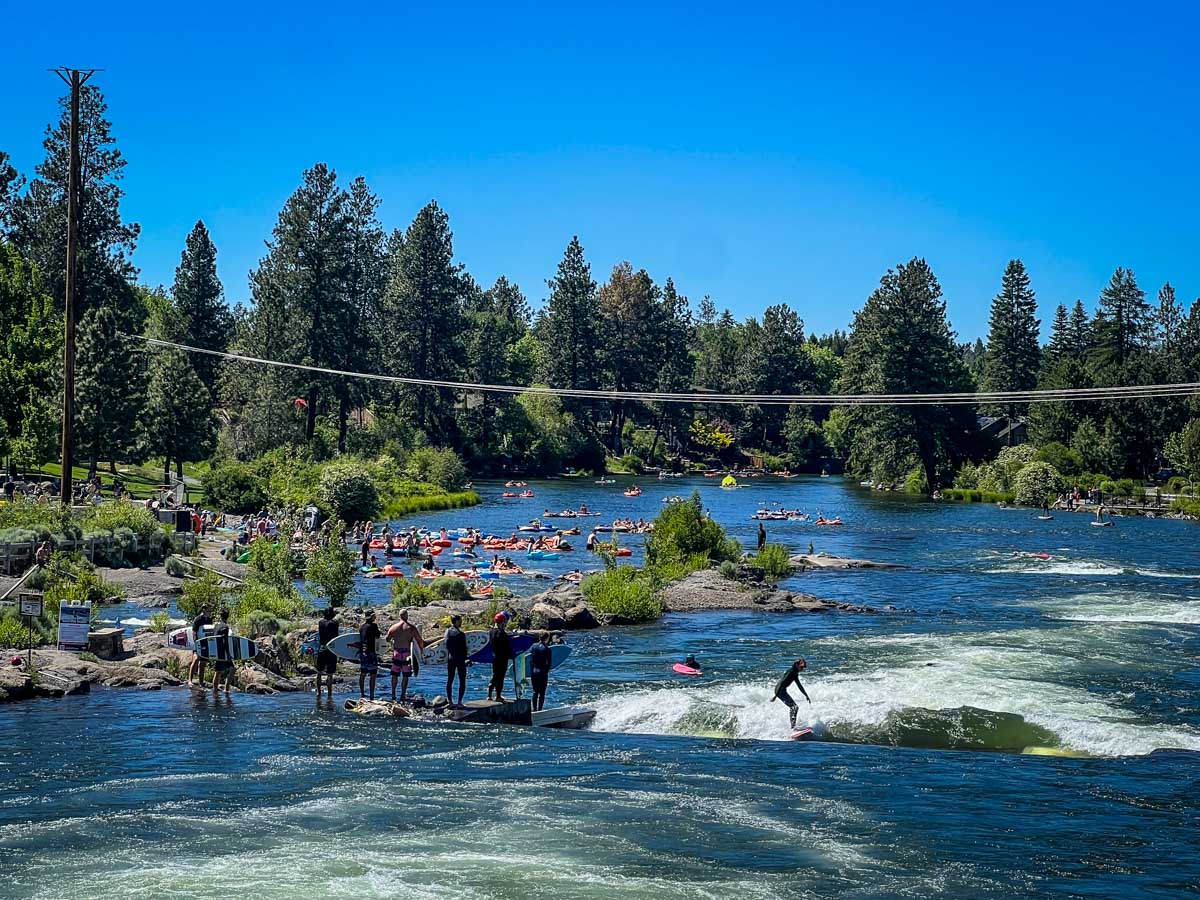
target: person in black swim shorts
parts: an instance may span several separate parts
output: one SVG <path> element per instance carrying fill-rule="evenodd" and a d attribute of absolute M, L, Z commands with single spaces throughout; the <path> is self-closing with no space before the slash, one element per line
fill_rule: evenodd
<path fill-rule="evenodd" d="M 322 676 L 325 677 L 327 689 L 328 699 L 332 700 L 332 693 L 337 664 L 337 659 L 332 652 L 327 649 L 327 645 L 338 636 L 340 629 L 339 623 L 334 619 L 335 610 L 330 606 L 324 610 L 322 618 L 318 624 L 318 631 L 319 649 L 316 661 L 317 674 L 316 685 L 316 693 L 319 700 L 322 683 Z"/>
<path fill-rule="evenodd" d="M 370 699 L 374 700 L 376 686 L 378 667 L 377 645 L 380 637 L 380 630 L 375 621 L 375 614 L 373 610 L 367 610 L 364 623 L 359 631 L 360 691 L 360 697 L 366 697 L 366 685 L 369 677 L 370 688 Z"/>

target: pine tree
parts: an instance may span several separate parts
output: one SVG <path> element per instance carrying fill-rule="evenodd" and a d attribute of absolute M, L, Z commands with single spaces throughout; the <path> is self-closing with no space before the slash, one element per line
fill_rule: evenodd
<path fill-rule="evenodd" d="M 5 237 L 12 225 L 12 216 L 20 192 L 23 186 L 23 179 L 11 163 L 9 154 L 0 150 L 0 240 Z"/>
<path fill-rule="evenodd" d="M 1098 365 L 1104 368 L 1122 368 L 1134 354 L 1146 348 L 1152 332 L 1153 314 L 1145 299 L 1145 294 L 1138 286 L 1133 271 L 1118 267 L 1107 285 L 1101 293 L 1094 326 L 1094 354 Z"/>
<path fill-rule="evenodd" d="M 447 215 L 433 200 L 421 210 L 407 230 L 384 297 L 385 314 L 391 331 L 385 353 L 391 373 L 413 378 L 453 380 L 461 374 L 464 360 L 463 340 L 465 279 L 462 267 L 453 263 L 452 235 Z M 434 444 L 452 444 L 454 393 L 446 389 L 412 385 L 401 390 L 402 405 L 412 414 L 413 422 Z"/>
<path fill-rule="evenodd" d="M 1077 360 L 1082 361 L 1090 352 L 1093 346 L 1094 336 L 1092 326 L 1081 299 L 1077 299 L 1071 311 L 1067 332 L 1070 352 Z"/>
<path fill-rule="evenodd" d="M 111 307 L 105 306 L 87 312 L 80 323 L 77 340 L 76 423 L 76 440 L 81 455 L 90 460 L 89 472 L 94 475 L 99 460 L 108 460 L 114 473 L 116 460 L 138 461 L 141 440 L 145 399 L 145 384 L 140 355 L 134 353 L 130 341 L 121 335 L 118 315 Z"/>
<path fill-rule="evenodd" d="M 80 151 L 82 175 L 78 251 L 78 294 L 80 313 L 107 304 L 116 312 L 122 328 L 130 333 L 140 330 L 142 315 L 130 286 L 137 273 L 130 260 L 139 232 L 139 226 L 122 221 L 120 207 L 123 191 L 120 184 L 126 162 L 115 145 L 103 95 L 96 85 L 85 84 L 80 95 Z M 68 95 L 60 98 L 60 119 L 47 128 L 44 144 L 47 158 L 36 168 L 36 176 L 13 210 L 13 236 L 22 256 L 35 264 L 45 279 L 47 292 L 61 305 L 64 299 L 70 104 Z"/>
<path fill-rule="evenodd" d="M 970 382 L 948 322 L 940 285 L 925 260 L 916 258 L 887 273 L 854 319 L 840 386 L 844 393 L 934 393 L 969 390 Z M 975 426 L 973 410 L 967 406 L 915 406 L 851 407 L 847 414 L 851 469 L 894 481 L 916 458 L 932 490 L 973 449 Z"/>
<path fill-rule="evenodd" d="M 1168 282 L 1163 285 L 1158 294 L 1159 305 L 1155 313 L 1155 321 L 1157 333 L 1157 348 L 1160 354 L 1162 367 L 1166 376 L 1173 381 L 1179 378 L 1185 363 L 1180 354 L 1186 319 L 1182 306 L 1177 302 L 1174 287 Z"/>
<path fill-rule="evenodd" d="M 169 481 L 170 463 L 175 462 L 177 477 L 183 478 L 183 463 L 202 460 L 212 451 L 215 440 L 215 428 L 211 395 L 185 354 L 175 349 L 160 349 L 151 360 L 146 415 L 146 435 L 148 450 L 163 457 L 164 481 Z"/>
<path fill-rule="evenodd" d="M 985 390 L 993 392 L 1023 391 L 1032 389 L 1036 384 L 1040 359 L 1039 331 L 1040 323 L 1036 316 L 1036 296 L 1031 288 L 1028 274 L 1021 260 L 1013 259 L 1008 264 L 1002 279 L 1002 287 L 992 304 L 985 373 Z"/>
<path fill-rule="evenodd" d="M 599 362 L 605 388 L 618 392 L 653 389 L 664 359 L 663 352 L 662 318 L 659 304 L 661 292 L 645 270 L 634 271 L 630 263 L 624 262 L 615 266 L 609 280 L 599 291 L 600 319 L 604 323 Z M 622 398 L 612 401 L 608 429 L 608 445 L 617 456 L 623 453 L 622 438 L 625 422 L 632 410 L 630 402 Z"/>
<path fill-rule="evenodd" d="M 1056 306 L 1055 316 L 1052 324 L 1050 340 L 1044 355 L 1044 361 L 1047 365 L 1051 365 L 1067 357 L 1072 355 L 1070 330 L 1067 307 L 1063 304 Z"/>
<path fill-rule="evenodd" d="M 224 302 L 222 285 L 218 278 L 216 263 L 216 248 L 203 221 L 197 221 L 187 239 L 180 263 L 176 270 L 172 293 L 174 302 L 182 317 L 184 328 L 182 342 L 190 346 L 223 352 L 228 348 L 232 329 L 232 315 Z M 192 365 L 209 392 L 213 394 L 220 361 L 217 357 L 195 353 Z"/>
<path fill-rule="evenodd" d="M 574 236 L 560 261 L 555 278 L 549 280 L 550 296 L 538 320 L 537 333 L 545 349 L 546 370 L 543 374 L 544 380 L 552 387 L 590 389 L 598 385 L 597 360 L 599 353 L 597 289 L 578 237 Z"/>
<path fill-rule="evenodd" d="M 321 162 L 304 172 L 302 185 L 291 195 L 280 214 L 266 255 L 251 276 L 255 326 L 250 332 L 261 334 L 273 359 L 326 368 L 345 369 L 355 341 L 359 340 L 358 318 L 349 293 L 352 239 L 346 193 L 337 186 L 336 173 Z M 289 376 L 286 383 L 306 400 L 304 437 L 312 440 L 323 389 L 329 394 L 329 378 L 314 373 Z"/>

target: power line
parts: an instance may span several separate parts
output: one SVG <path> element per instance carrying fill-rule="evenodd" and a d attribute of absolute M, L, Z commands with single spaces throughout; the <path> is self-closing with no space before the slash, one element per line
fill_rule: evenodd
<path fill-rule="evenodd" d="M 529 394 L 600 400 L 632 400 L 669 403 L 752 405 L 885 406 L 958 405 L 995 405 L 1007 403 L 1029 403 L 1181 397 L 1200 394 L 1200 382 L 1146 385 L 997 392 L 958 392 L 891 394 L 724 394 L 692 392 L 619 391 L 478 383 L 366 373 L 273 360 L 197 347 L 138 335 L 124 335 L 153 347 L 208 355 L 232 361 L 310 372 L 318 374 L 424 387 L 434 387 L 474 393 Z"/>

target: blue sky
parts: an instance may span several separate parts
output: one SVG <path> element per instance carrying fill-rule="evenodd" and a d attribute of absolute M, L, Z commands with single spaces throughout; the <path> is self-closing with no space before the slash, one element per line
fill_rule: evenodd
<path fill-rule="evenodd" d="M 45 68 L 61 64 L 97 67 L 127 166 L 125 216 L 144 228 L 135 260 L 147 283 L 170 283 L 187 230 L 201 217 L 213 233 L 229 301 L 240 300 L 282 204 L 311 163 L 327 161 L 347 180 L 361 173 L 383 198 L 383 222 L 402 228 L 431 197 L 449 211 L 458 258 L 485 285 L 505 273 L 537 304 L 570 236 L 578 232 L 599 279 L 624 258 L 663 281 L 669 274 L 695 303 L 706 293 L 741 317 L 783 300 L 798 308 L 811 331 L 845 327 L 889 265 L 924 255 L 943 283 L 953 324 L 964 339 L 986 334 L 987 308 L 1010 256 L 1027 262 L 1047 321 L 1056 303 L 1082 297 L 1090 307 L 1115 266 L 1133 267 L 1150 298 L 1168 278 L 1185 302 L 1200 294 L 1200 168 L 1196 164 L 1199 70 L 1191 60 L 1199 13 L 1184 6 L 1115 8 L 998 4 L 972 11 L 961 5 L 812 5 L 597 4 L 589 9 L 513 4 L 446 4 L 444 10 L 402 5 L 298 3 L 127 4 L 78 11 L 75 36 L 26 3 L 4 14 L 8 40 L 0 69 L 5 87 L 0 143 L 23 171 L 31 172 L 62 84 Z"/>

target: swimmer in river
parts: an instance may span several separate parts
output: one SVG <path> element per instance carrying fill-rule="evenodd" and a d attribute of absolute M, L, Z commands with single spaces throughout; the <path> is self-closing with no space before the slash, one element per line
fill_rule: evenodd
<path fill-rule="evenodd" d="M 789 709 L 790 727 L 795 728 L 798 706 L 789 694 L 787 689 L 794 683 L 811 706 L 811 699 L 797 677 L 807 668 L 806 661 L 802 658 L 797 658 L 777 684 L 771 702 L 777 699 L 781 700 Z"/>

